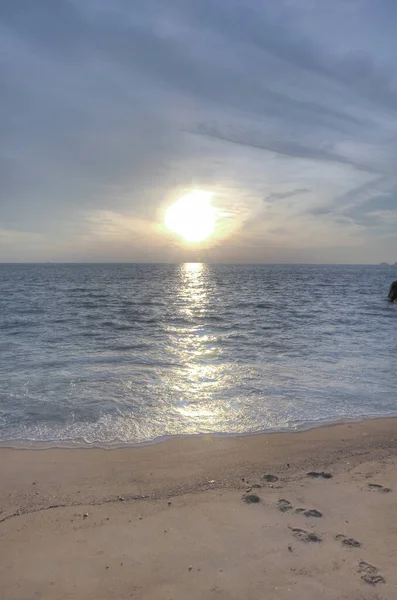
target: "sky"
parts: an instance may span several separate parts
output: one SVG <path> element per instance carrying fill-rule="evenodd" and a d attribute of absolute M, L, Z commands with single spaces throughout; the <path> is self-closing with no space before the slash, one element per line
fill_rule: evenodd
<path fill-rule="evenodd" d="M 162 262 L 199 261 L 243 263 L 289 262 L 320 263 L 372 263 L 397 261 L 397 1 L 389 0 L 187 0 L 2 0 L 0 4 L 0 262 L 55 261 L 78 262 Z M 216 234 L 201 244 L 189 245 L 163 227 L 165 209 L 190 190 L 211 191 L 218 217 Z"/>

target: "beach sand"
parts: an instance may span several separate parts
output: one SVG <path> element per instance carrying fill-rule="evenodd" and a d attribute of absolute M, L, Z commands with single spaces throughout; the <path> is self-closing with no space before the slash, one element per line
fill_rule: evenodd
<path fill-rule="evenodd" d="M 322 427 L 308 432 L 237 437 L 197 437 L 172 439 L 153 445 L 113 450 L 91 449 L 0 449 L 0 599 L 94 599 L 203 600 L 207 599 L 256 600 L 395 600 L 397 596 L 397 418 Z M 332 473 L 332 478 L 307 476 L 310 471 Z M 255 494 L 260 502 L 245 502 L 249 494 Z M 295 509 L 315 510 L 306 513 Z"/>

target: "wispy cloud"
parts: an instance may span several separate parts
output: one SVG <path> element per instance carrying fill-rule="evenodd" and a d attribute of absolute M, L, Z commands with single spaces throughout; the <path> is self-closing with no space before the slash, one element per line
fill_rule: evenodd
<path fill-rule="evenodd" d="M 311 192 L 310 188 L 297 188 L 289 191 L 284 192 L 274 193 L 273 193 L 268 196 L 267 195 L 266 201 L 271 202 L 276 200 L 280 200 L 294 196 L 302 194 L 306 194 Z"/>
<path fill-rule="evenodd" d="M 13 233 L 0 247 L 0 260 L 70 258 L 76 260 L 113 258 L 156 260 L 156 255 L 179 261 L 185 254 L 157 227 L 165 205 L 189 187 L 212 188 L 217 206 L 233 222 L 228 239 L 213 250 L 214 259 L 225 261 L 242 257 L 249 261 L 294 257 L 324 259 L 376 261 L 389 258 L 390 242 L 381 243 L 381 237 L 390 235 L 390 223 L 385 215 L 397 209 L 397 182 L 394 175 L 397 156 L 397 74 L 395 65 L 397 4 L 392 0 L 320 3 L 309 0 L 281 0 L 275 3 L 178 0 L 148 0 L 140 4 L 114 0 L 35 0 L 3 0 L 0 11 L 0 83 L 2 101 L 0 111 L 0 228 Z M 344 255 L 334 251 L 320 240 L 343 239 Z M 304 242 L 310 234 L 312 251 Z"/>

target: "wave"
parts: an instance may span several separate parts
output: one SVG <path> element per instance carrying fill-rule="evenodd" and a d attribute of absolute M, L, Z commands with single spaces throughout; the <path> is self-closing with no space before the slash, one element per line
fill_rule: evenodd
<path fill-rule="evenodd" d="M 291 267 L 287 268 L 207 266 L 204 274 L 190 279 L 181 274 L 181 267 L 137 267 L 129 264 L 122 269 L 110 266 L 80 267 L 53 266 L 51 270 L 35 267 L 35 276 L 13 283 L 13 270 L 4 284 L 4 266 L 0 282 L 2 346 L 0 404 L 0 439 L 8 437 L 58 439 L 129 443 L 191 432 L 245 432 L 260 429 L 282 430 L 292 424 L 314 421 L 352 418 L 364 414 L 382 415 L 395 409 L 395 362 L 397 331 L 397 308 L 382 299 L 389 283 L 380 268 Z M 45 314 L 35 313 L 38 306 L 45 308 Z"/>

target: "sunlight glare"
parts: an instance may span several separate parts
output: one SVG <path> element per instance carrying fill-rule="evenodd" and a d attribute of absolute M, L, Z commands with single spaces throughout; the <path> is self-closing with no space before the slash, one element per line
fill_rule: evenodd
<path fill-rule="evenodd" d="M 192 242 L 200 242 L 207 238 L 214 233 L 216 224 L 216 213 L 214 208 L 211 204 L 211 200 L 213 193 L 199 190 L 195 190 L 190 192 L 178 200 L 167 209 L 165 215 L 165 225 L 168 229 L 181 236 L 185 241 Z"/>

